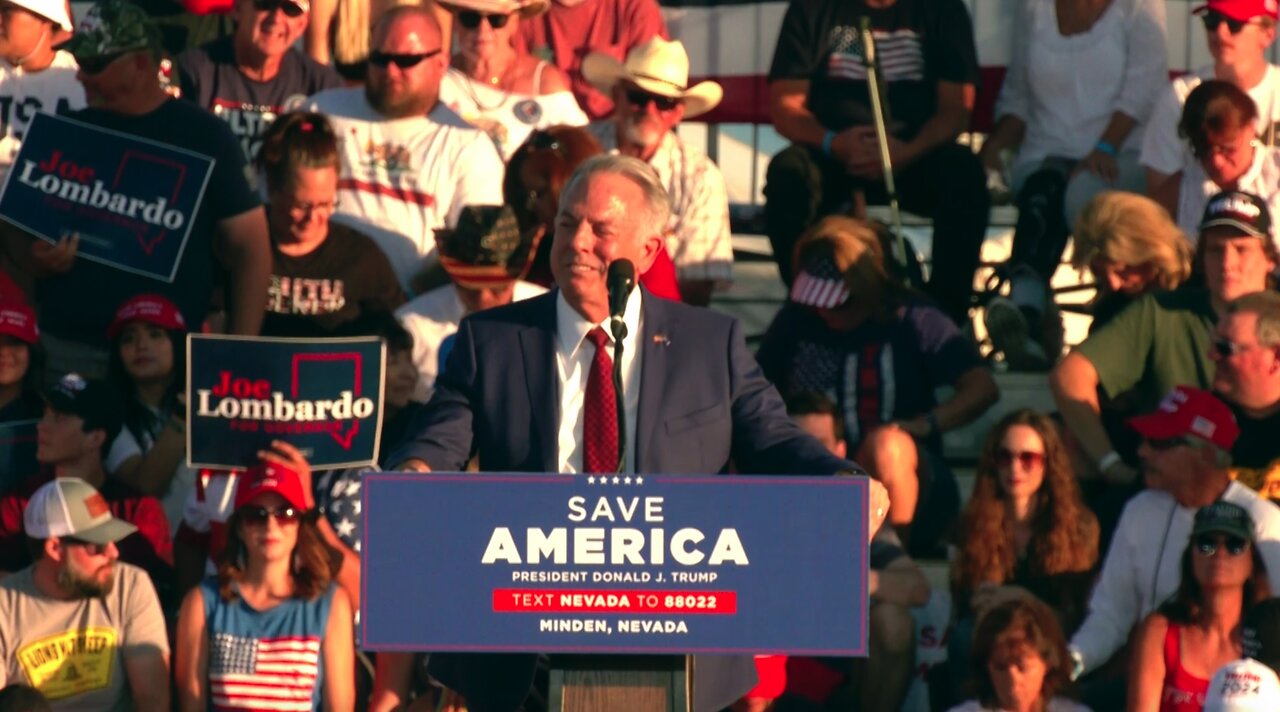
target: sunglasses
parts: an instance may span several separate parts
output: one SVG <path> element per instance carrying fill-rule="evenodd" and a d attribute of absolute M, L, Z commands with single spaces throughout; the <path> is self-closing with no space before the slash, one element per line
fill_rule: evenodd
<path fill-rule="evenodd" d="M 996 451 L 995 460 L 998 467 L 1011 467 L 1015 459 L 1023 469 L 1033 469 L 1043 465 L 1046 456 L 1043 452 L 1031 451 L 1015 451 L 1005 448 L 1001 448 Z"/>
<path fill-rule="evenodd" d="M 320 202 L 293 202 L 290 207 L 291 213 L 299 217 L 304 217 L 313 213 L 320 215 L 333 215 L 340 202 L 336 200 Z"/>
<path fill-rule="evenodd" d="M 1202 556 L 1211 557 L 1220 549 L 1224 549 L 1231 556 L 1239 556 L 1246 550 L 1248 542 L 1240 537 L 1223 535 L 1203 534 L 1196 537 L 1194 541 L 1195 548 Z"/>
<path fill-rule="evenodd" d="M 374 66 L 386 69 L 390 64 L 394 64 L 401 69 L 408 69 L 417 65 L 423 61 L 440 54 L 441 48 L 429 52 L 413 54 L 390 53 L 379 51 L 374 51 L 369 54 L 368 61 Z"/>
<path fill-rule="evenodd" d="M 289 506 L 274 508 L 269 508 L 261 506 L 252 506 L 240 510 L 240 516 L 246 524 L 254 526 L 265 526 L 269 518 L 274 518 L 280 524 L 297 522 L 302 518 L 303 514 L 302 510 Z"/>
<path fill-rule="evenodd" d="M 478 28 L 483 20 L 487 18 L 488 22 L 493 29 L 499 29 L 505 26 L 508 22 L 511 16 L 506 14 L 483 14 L 477 11 L 471 10 L 468 10 L 457 13 L 457 18 L 460 25 L 467 30 L 474 30 Z"/>
<path fill-rule="evenodd" d="M 288 0 L 254 0 L 253 4 L 256 11 L 270 12 L 279 8 L 287 18 L 297 18 L 303 15 L 305 12 L 302 7 Z"/>
<path fill-rule="evenodd" d="M 118 52 L 91 58 L 77 58 L 77 63 L 81 72 L 87 75 L 97 75 L 104 71 L 107 67 L 126 54 L 126 52 Z"/>
<path fill-rule="evenodd" d="M 109 544 L 105 544 L 90 542 L 72 537 L 61 537 L 60 539 L 64 545 L 71 546 L 77 546 L 85 548 L 86 552 L 93 556 L 98 556 L 106 553 Z"/>
<path fill-rule="evenodd" d="M 642 109 L 647 107 L 651 101 L 660 112 L 667 112 L 673 110 L 680 105 L 681 99 L 653 94 L 639 89 L 628 89 L 625 93 L 628 102 L 635 107 Z"/>
<path fill-rule="evenodd" d="M 1252 24 L 1256 24 L 1254 20 L 1240 20 L 1232 18 L 1215 11 L 1209 11 L 1202 17 L 1203 23 L 1207 31 L 1212 32 L 1216 32 L 1221 25 L 1225 23 L 1231 35 L 1239 34 L 1246 25 Z"/>
<path fill-rule="evenodd" d="M 1164 451 L 1181 446 L 1187 446 L 1192 443 L 1184 436 L 1159 439 L 1145 439 L 1148 446 L 1155 450 Z"/>

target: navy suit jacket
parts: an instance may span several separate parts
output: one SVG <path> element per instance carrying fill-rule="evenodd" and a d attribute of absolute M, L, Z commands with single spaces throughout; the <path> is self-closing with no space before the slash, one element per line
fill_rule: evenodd
<path fill-rule="evenodd" d="M 642 289 L 643 332 L 625 345 L 643 350 L 639 382 L 629 385 L 640 389 L 634 449 L 637 473 L 709 475 L 726 471 L 731 461 L 739 473 L 826 475 L 858 467 L 836 456 L 792 422 L 777 391 L 766 379 L 746 345 L 738 320 L 712 311 L 658 298 Z M 461 324 L 443 373 L 438 378 L 430 404 L 420 413 L 390 463 L 419 457 L 435 471 L 461 471 L 476 454 L 482 471 L 558 472 L 557 437 L 560 399 L 556 366 L 556 291 L 548 294 L 469 316 Z M 450 655 L 432 657 L 431 670 L 441 681 L 462 693 L 476 712 L 511 712 L 522 702 L 534 672 L 533 655 Z M 750 657 L 699 657 L 695 660 L 694 705 L 696 712 L 715 712 L 730 704 L 753 686 L 756 675 Z"/>

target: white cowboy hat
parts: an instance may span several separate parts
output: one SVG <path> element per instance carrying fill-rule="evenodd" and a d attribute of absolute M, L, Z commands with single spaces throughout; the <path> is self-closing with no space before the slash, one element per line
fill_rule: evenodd
<path fill-rule="evenodd" d="M 723 89 L 717 82 L 705 81 L 688 88 L 689 58 L 680 41 L 667 41 L 657 36 L 647 42 L 630 50 L 624 63 L 608 55 L 596 52 L 590 53 L 583 61 L 582 74 L 594 87 L 609 95 L 618 81 L 624 79 L 630 81 L 648 92 L 666 97 L 679 98 L 684 101 L 686 119 L 708 112 L 719 104 L 723 97 Z"/>
<path fill-rule="evenodd" d="M 453 13 L 470 10 L 488 14 L 505 14 L 519 13 L 521 19 L 527 19 L 541 14 L 549 8 L 550 0 L 440 0 L 439 4 L 447 10 Z"/>

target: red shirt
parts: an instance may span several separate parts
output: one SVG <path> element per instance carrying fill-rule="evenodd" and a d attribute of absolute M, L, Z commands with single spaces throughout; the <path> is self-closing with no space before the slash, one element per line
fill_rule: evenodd
<path fill-rule="evenodd" d="M 108 505 L 113 516 L 138 527 L 138 531 L 116 543 L 122 561 L 135 565 L 146 570 L 157 584 L 167 583 L 172 574 L 172 543 L 168 521 L 162 506 L 156 498 L 141 495 L 127 486 L 112 480 L 108 480 L 99 490 Z M 12 491 L 0 497 L 0 570 L 14 572 L 32 564 L 26 545 L 23 516 L 28 501 L 38 488 L 52 479 L 52 473 L 46 472 L 29 478 Z"/>
<path fill-rule="evenodd" d="M 659 251 L 655 261 L 648 270 L 640 276 L 640 283 L 656 296 L 679 302 L 681 297 L 678 285 L 675 267 L 664 245 Z"/>
<path fill-rule="evenodd" d="M 513 41 L 517 52 L 529 53 L 552 62 L 569 76 L 573 92 L 583 110 L 593 120 L 602 118 L 613 112 L 612 101 L 589 84 L 581 74 L 582 59 L 592 51 L 605 53 L 623 62 L 628 51 L 657 35 L 667 39 L 668 35 L 657 0 L 588 0 L 576 6 L 565 6 L 552 0 L 550 9 L 539 17 L 521 21 Z"/>

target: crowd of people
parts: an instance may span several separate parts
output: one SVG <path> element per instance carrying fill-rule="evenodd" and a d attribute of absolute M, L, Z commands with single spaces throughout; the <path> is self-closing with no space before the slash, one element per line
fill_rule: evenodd
<path fill-rule="evenodd" d="M 972 21 L 961 0 L 791 0 L 777 32 L 768 93 L 774 127 L 790 144 L 768 164 L 764 224 L 788 295 L 752 354 L 738 322 L 705 307 L 734 279 L 729 199 L 721 169 L 677 130 L 725 99 L 716 81 L 691 82 L 688 49 L 668 34 L 657 0 L 222 0 L 176 3 L 99 0 L 74 24 L 66 0 L 0 0 L 0 177 L 13 170 L 36 113 L 66 116 L 93 142 L 109 130 L 212 159 L 212 169 L 170 281 L 119 268 L 81 253 L 91 235 L 34 235 L 9 218 L 0 230 L 0 710 L 407 709 L 539 710 L 537 657 L 509 656 L 500 681 L 481 657 L 369 653 L 354 642 L 361 591 L 362 468 L 314 470 L 296 444 L 279 439 L 234 471 L 188 467 L 186 335 L 196 333 L 298 338 L 380 337 L 387 348 L 379 469 L 605 472 L 620 462 L 614 401 L 625 414 L 626 472 L 867 474 L 871 484 L 868 658 L 698 658 L 692 698 L 697 712 L 842 709 L 897 712 L 911 696 L 921 709 L 1012 712 L 1280 710 L 1280 482 L 1280 264 L 1280 69 L 1264 59 L 1276 36 L 1277 8 L 1270 0 L 1211 0 L 1197 9 L 1214 64 L 1169 82 L 1163 0 L 1020 0 L 994 124 L 982 142 L 957 142 L 969 129 L 979 77 Z M 1056 412 L 1013 409 L 984 434 L 972 494 L 963 502 L 943 433 L 974 424 L 1000 402 L 993 362 L 1042 377 Z M 1067 352 L 1050 282 L 1071 245 L 1071 265 L 1096 285 L 1089 337 Z M 864 219 L 864 205 L 892 197 L 933 221 L 932 263 L 924 277 L 889 228 Z M 1011 256 L 983 291 L 973 288 L 993 197 L 1005 189 L 1019 209 Z M 945 662 L 917 661 L 923 612 L 937 599 L 918 560 L 950 560 L 949 609 L 931 634 Z M 879 54 L 895 194 L 888 195 L 868 78 L 863 20 Z M 635 263 L 640 287 L 624 301 L 622 337 L 610 331 L 605 267 L 620 257 Z M 973 314 L 986 320 L 990 354 L 973 339 Z M 621 339 L 621 395 L 608 378 Z"/>

